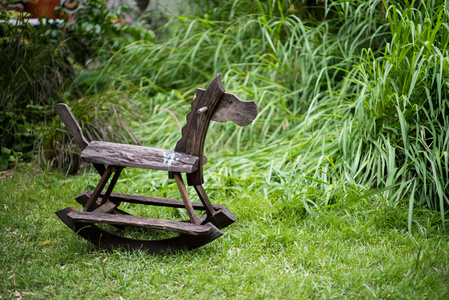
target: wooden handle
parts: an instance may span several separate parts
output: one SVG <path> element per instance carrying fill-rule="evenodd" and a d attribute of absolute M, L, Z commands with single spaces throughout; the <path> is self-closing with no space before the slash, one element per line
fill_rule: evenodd
<path fill-rule="evenodd" d="M 54 105 L 54 108 L 69 132 L 75 139 L 78 145 L 80 146 L 81 150 L 83 150 L 87 147 L 89 143 L 84 136 L 78 122 L 72 113 L 67 105 L 62 103 L 61 103 Z"/>

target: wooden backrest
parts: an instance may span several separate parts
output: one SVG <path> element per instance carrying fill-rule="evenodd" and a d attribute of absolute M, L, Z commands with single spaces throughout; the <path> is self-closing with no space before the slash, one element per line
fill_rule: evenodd
<path fill-rule="evenodd" d="M 243 101 L 233 94 L 225 93 L 221 80 L 221 76 L 219 73 L 213 80 L 206 90 L 202 89 L 196 89 L 195 97 L 191 104 L 191 110 L 186 116 L 186 124 L 182 129 L 182 135 L 180 140 L 176 143 L 175 151 L 189 154 L 199 156 L 201 162 L 204 161 L 202 157 L 203 155 L 205 140 L 210 121 L 212 120 L 222 122 L 230 120 L 241 126 L 246 126 L 257 116 L 257 104 L 253 101 Z M 199 185 L 204 183 L 203 174 L 203 164 L 201 163 L 199 169 L 195 172 L 187 175 L 187 180 L 189 185 Z"/>
<path fill-rule="evenodd" d="M 82 151 L 87 147 L 89 143 L 83 134 L 80 126 L 77 120 L 71 112 L 69 108 L 66 104 L 60 103 L 54 106 L 54 108 L 69 132 L 75 139 L 77 143 L 80 147 Z"/>

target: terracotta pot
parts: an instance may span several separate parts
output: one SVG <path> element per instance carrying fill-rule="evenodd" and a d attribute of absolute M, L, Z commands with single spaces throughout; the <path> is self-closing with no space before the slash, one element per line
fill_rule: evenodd
<path fill-rule="evenodd" d="M 40 17 L 46 17 L 54 19 L 58 18 L 55 15 L 55 7 L 60 4 L 60 0 L 39 0 L 35 5 L 33 12 L 33 17 L 37 18 Z"/>

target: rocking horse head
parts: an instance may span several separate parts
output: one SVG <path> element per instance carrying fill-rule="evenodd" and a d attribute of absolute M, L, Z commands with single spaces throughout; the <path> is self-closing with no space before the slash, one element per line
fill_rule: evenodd
<path fill-rule="evenodd" d="M 191 103 L 191 110 L 186 117 L 186 124 L 182 129 L 182 138 L 176 143 L 175 151 L 189 154 L 201 157 L 203 156 L 204 145 L 208 127 L 211 120 L 219 122 L 232 121 L 241 126 L 245 126 L 249 124 L 253 121 L 257 114 L 258 109 L 255 101 L 242 101 L 235 94 L 226 93 L 221 81 L 221 76 L 219 73 L 213 80 L 206 90 L 197 88 L 194 99 Z M 202 171 L 202 167 L 200 167 L 197 173 L 188 176 L 189 185 L 203 184 Z"/>
<path fill-rule="evenodd" d="M 240 126 L 245 126 L 251 123 L 257 115 L 258 109 L 257 104 L 253 101 L 243 101 L 233 94 L 229 93 L 224 93 L 217 105 L 214 113 L 211 118 L 211 120 L 219 122 L 232 121 Z"/>
<path fill-rule="evenodd" d="M 210 120 L 219 122 L 232 121 L 241 126 L 245 126 L 251 123 L 257 115 L 258 109 L 255 101 L 243 101 L 233 94 L 226 93 L 221 81 L 221 76 L 219 73 L 206 90 L 198 88 L 195 93 L 195 97 L 191 104 L 191 110 L 186 116 L 186 124 L 182 129 L 182 137 L 177 143 L 175 151 L 182 152 L 198 156 L 201 156 L 203 152 L 204 141 Z"/>

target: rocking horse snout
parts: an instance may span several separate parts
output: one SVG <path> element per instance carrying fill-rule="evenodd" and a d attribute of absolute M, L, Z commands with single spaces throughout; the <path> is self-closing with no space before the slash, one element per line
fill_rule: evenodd
<path fill-rule="evenodd" d="M 221 122 L 232 121 L 240 126 L 245 126 L 249 124 L 254 120 L 257 115 L 258 111 L 258 107 L 255 101 L 244 101 L 238 98 L 235 94 L 228 93 L 224 92 L 217 104 L 211 117 L 211 121 Z M 204 89 L 199 88 L 195 90 L 198 98 L 202 97 L 205 91 Z M 198 113 L 204 113 L 209 109 L 206 105 L 198 109 Z"/>
<path fill-rule="evenodd" d="M 239 99 L 236 95 L 228 93 L 224 93 L 217 106 L 211 120 L 219 122 L 232 121 L 240 126 L 245 126 L 249 124 L 254 120 L 257 115 L 258 111 L 257 105 L 255 101 L 243 101 Z"/>

